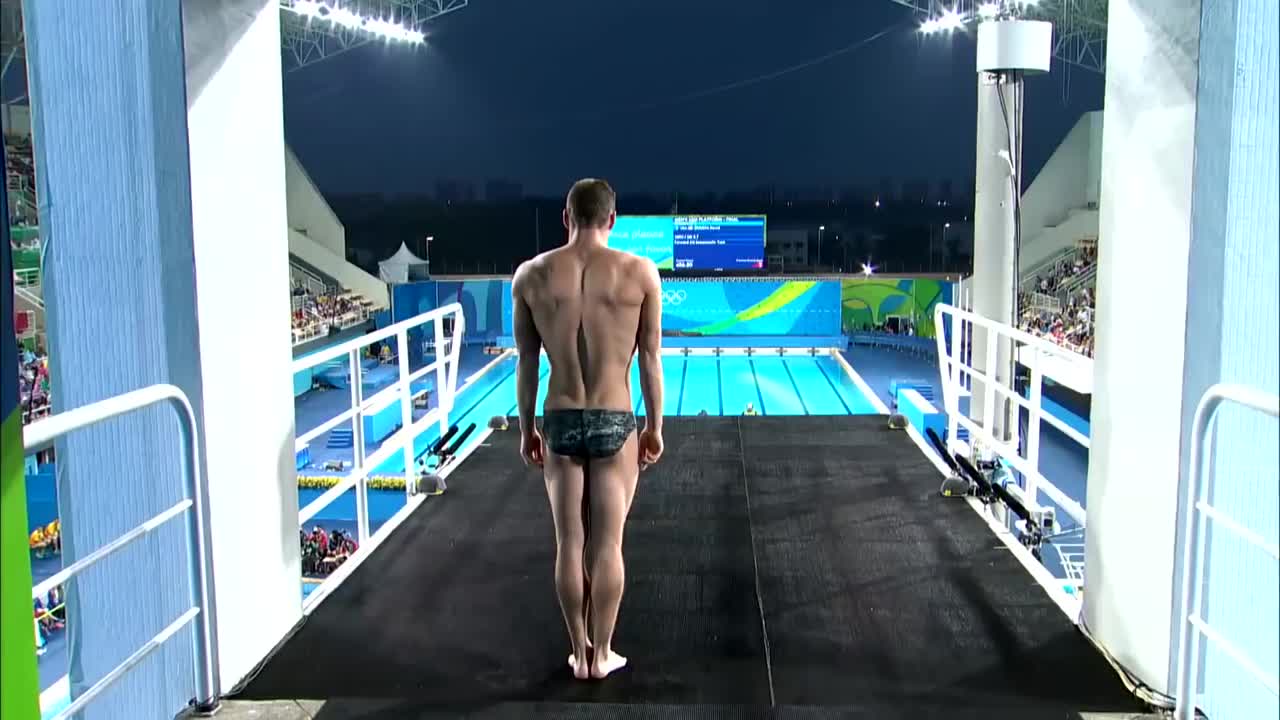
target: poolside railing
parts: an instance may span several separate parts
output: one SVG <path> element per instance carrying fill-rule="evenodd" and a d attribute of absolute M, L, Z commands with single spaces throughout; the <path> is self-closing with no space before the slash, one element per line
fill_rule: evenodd
<path fill-rule="evenodd" d="M 1244 386 L 1220 384 L 1209 387 L 1198 403 L 1191 428 L 1188 479 L 1183 507 L 1183 528 L 1181 549 L 1182 577 L 1180 588 L 1179 643 L 1176 657 L 1175 720 L 1193 720 L 1197 715 L 1197 701 L 1201 696 L 1196 687 L 1202 665 L 1201 640 L 1231 661 L 1233 668 L 1240 670 L 1275 696 L 1280 696 L 1280 675 L 1263 667 L 1275 667 L 1275 656 L 1262 661 L 1239 645 L 1248 638 L 1232 637 L 1208 621 L 1204 596 L 1209 573 L 1207 559 L 1210 528 L 1237 541 L 1236 549 L 1268 556 L 1273 562 L 1280 562 L 1280 545 L 1230 515 L 1212 501 L 1217 474 L 1205 471 L 1207 439 L 1219 409 L 1225 405 L 1235 405 L 1272 418 L 1280 417 L 1280 396 Z M 1247 589 L 1238 584 L 1227 590 L 1244 596 L 1246 604 L 1265 603 L 1265 593 L 1275 593 L 1274 581 L 1269 582 L 1265 579 Z M 1241 572 L 1238 566 L 1233 568 L 1237 583 L 1241 583 L 1252 574 Z M 1242 698 L 1238 687 L 1224 688 L 1238 703 Z M 1239 711 L 1263 716 L 1269 712 L 1261 708 L 1248 708 Z M 1211 684 L 1206 680 L 1207 703 L 1214 700 Z M 1256 497 L 1258 503 L 1275 503 L 1274 498 Z M 1266 632 L 1250 624 L 1250 632 Z M 1238 484 L 1243 478 L 1229 478 Z"/>
<path fill-rule="evenodd" d="M 193 409 L 186 395 L 176 386 L 161 384 L 140 389 L 47 417 L 23 428 L 24 454 L 31 455 L 51 447 L 61 437 L 113 418 L 132 413 L 163 403 L 171 406 L 179 417 L 185 496 L 175 504 L 73 562 L 31 588 L 33 601 L 44 598 L 54 589 L 174 519 L 185 518 L 187 530 L 187 565 L 191 606 L 130 655 L 86 689 L 78 692 L 73 700 L 54 714 L 54 720 L 74 717 L 170 639 L 194 623 L 195 676 L 193 680 L 193 706 L 198 714 L 211 714 L 217 707 L 220 688 L 217 642 L 212 626 L 214 589 L 212 569 L 208 561 L 209 535 L 206 519 L 208 491 L 200 470 L 198 429 Z"/>
<path fill-rule="evenodd" d="M 938 304 L 935 309 L 935 327 L 947 329 L 937 334 L 936 341 L 948 427 L 946 441 L 948 451 L 968 455 L 995 454 L 1022 476 L 1022 487 L 1012 489 L 1033 513 L 1043 513 L 1047 499 L 1081 529 L 1086 525 L 1085 508 L 1043 475 L 1040 459 L 1042 425 L 1046 423 L 1088 451 L 1090 438 L 1042 407 L 1046 365 L 1061 373 L 1069 370 L 1078 375 L 1092 377 L 1092 360 L 1045 339 L 951 305 Z M 1015 361 L 1029 372 L 1025 398 L 1014 378 Z M 961 428 L 969 433 L 969 442 L 959 439 Z M 968 408 L 961 408 L 961 398 L 968 398 Z"/>
<path fill-rule="evenodd" d="M 353 567 L 359 564 L 423 498 L 415 493 L 415 441 L 435 423 L 442 435 L 448 429 L 455 398 L 465 320 L 461 304 L 453 303 L 295 360 L 292 369 L 295 375 L 345 358 L 351 400 L 347 408 L 295 437 L 295 452 L 299 452 L 328 432 L 348 424 L 352 432 L 352 462 L 342 479 L 298 511 L 300 531 L 326 507 L 354 488 L 358 550 L 344 563 Z M 369 475 L 398 453 L 402 453 L 406 504 L 395 517 L 371 533 L 368 493 Z M 365 349 L 376 343 L 395 342 L 397 378 L 389 386 L 364 397 L 362 357 Z M 398 401 L 400 414 L 399 428 L 385 438 L 374 452 L 366 454 L 365 419 Z M 435 403 L 422 417 L 414 419 L 415 390 L 413 384 L 434 373 Z M 329 576 L 307 597 L 303 612 L 310 612 L 350 571 Z M 433 357 L 417 369 L 411 367 L 411 341 Z"/>

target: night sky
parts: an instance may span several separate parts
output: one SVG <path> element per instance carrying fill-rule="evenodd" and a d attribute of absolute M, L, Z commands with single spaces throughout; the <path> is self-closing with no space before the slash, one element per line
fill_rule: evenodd
<path fill-rule="evenodd" d="M 732 190 L 771 184 L 796 187 L 873 185 L 882 178 L 950 180 L 967 188 L 973 176 L 976 91 L 972 38 L 922 37 L 910 11 L 885 0 L 698 0 L 694 2 L 471 0 L 469 7 L 429 23 L 426 47 L 369 45 L 284 76 L 286 137 L 323 192 L 432 193 L 437 180 L 507 179 L 523 183 L 526 193 L 561 193 L 577 177 L 592 175 L 609 178 L 621 192 Z M 1102 108 L 1103 77 L 1055 62 L 1053 73 L 1028 80 L 1025 132 L 1026 174 L 1032 177 L 1083 112 Z"/>

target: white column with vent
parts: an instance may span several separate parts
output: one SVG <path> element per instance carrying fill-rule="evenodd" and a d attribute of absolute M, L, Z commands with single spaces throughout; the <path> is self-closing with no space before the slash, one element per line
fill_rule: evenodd
<path fill-rule="evenodd" d="M 1052 25 L 1046 22 L 1019 20 L 995 20 L 979 23 L 977 37 L 978 105 L 974 233 L 974 273 L 971 285 L 973 312 L 1001 323 L 1015 325 L 1018 267 L 1018 203 L 1021 192 L 1023 81 L 1024 75 L 1049 71 L 1052 51 Z M 975 353 L 975 365 L 1007 386 L 1012 385 L 1012 348 L 1007 341 L 996 346 L 994 356 Z M 998 439 L 1007 439 L 1015 423 L 1006 422 L 1006 402 L 997 400 L 995 434 Z M 976 395 L 970 403 L 970 416 L 977 421 L 985 416 L 984 399 Z M 986 331 L 976 327 L 973 348 L 986 348 Z"/>

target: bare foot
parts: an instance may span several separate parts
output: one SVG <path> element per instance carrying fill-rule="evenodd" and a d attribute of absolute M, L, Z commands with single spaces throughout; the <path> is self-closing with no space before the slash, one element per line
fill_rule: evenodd
<path fill-rule="evenodd" d="M 568 659 L 568 663 L 573 672 L 574 678 L 581 680 L 587 679 L 590 675 L 588 663 L 585 659 L 580 663 L 576 657 L 571 654 Z"/>
<path fill-rule="evenodd" d="M 627 663 L 627 658 L 614 652 L 610 651 L 607 658 L 602 659 L 597 655 L 591 668 L 591 677 L 595 679 L 603 679 L 612 673 L 625 667 Z"/>
<path fill-rule="evenodd" d="M 575 664 L 576 660 L 574 655 L 571 652 L 568 657 L 568 661 L 571 667 Z M 595 648 L 589 639 L 586 643 L 586 649 L 589 651 Z"/>

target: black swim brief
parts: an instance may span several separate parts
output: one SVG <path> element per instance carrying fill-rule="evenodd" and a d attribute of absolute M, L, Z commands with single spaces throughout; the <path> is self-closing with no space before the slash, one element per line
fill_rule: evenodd
<path fill-rule="evenodd" d="M 603 459 L 616 454 L 636 428 L 636 419 L 631 411 L 584 409 L 556 409 L 544 411 L 543 432 L 548 448 L 557 455 L 586 459 Z"/>

